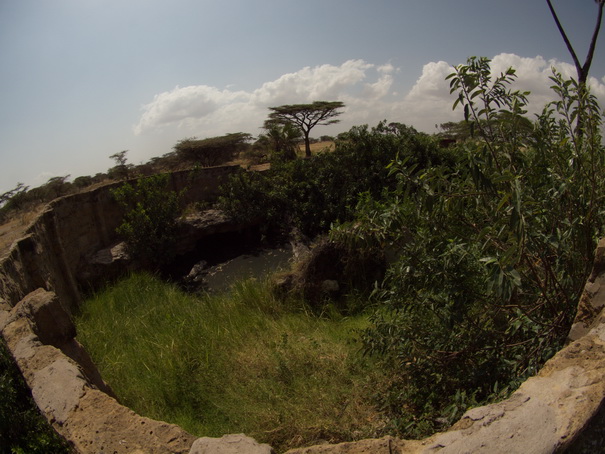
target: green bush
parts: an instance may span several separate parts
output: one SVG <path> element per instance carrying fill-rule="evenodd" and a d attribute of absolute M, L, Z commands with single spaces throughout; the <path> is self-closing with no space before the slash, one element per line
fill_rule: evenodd
<path fill-rule="evenodd" d="M 112 195 L 125 210 L 124 219 L 117 231 L 126 241 L 130 255 L 146 265 L 154 267 L 167 263 L 174 257 L 173 247 L 176 239 L 177 218 L 180 212 L 179 199 L 180 195 L 168 188 L 168 174 L 159 174 L 139 179 L 134 186 L 128 183 L 110 191 Z"/>
<path fill-rule="evenodd" d="M 333 230 L 333 237 L 355 248 L 388 250 L 393 258 L 385 279 L 373 294 L 373 304 L 378 308 L 364 337 L 365 351 L 380 357 L 397 375 L 389 391 L 383 394 L 382 407 L 391 414 L 393 427 L 404 436 L 423 436 L 454 421 L 467 407 L 502 397 L 540 367 L 564 342 L 593 259 L 593 250 L 605 224 L 604 150 L 600 133 L 601 112 L 593 96 L 581 100 L 582 91 L 574 81 L 565 81 L 555 72 L 551 78 L 560 100 L 549 105 L 528 130 L 524 107 L 527 95 L 509 88 L 516 76 L 513 68 L 492 79 L 489 59 L 472 58 L 449 77 L 452 92 L 459 94 L 456 103 L 462 105 L 473 136 L 453 149 L 455 160 L 417 170 L 408 158 L 400 155 L 389 168 L 398 188 L 378 200 L 368 198 L 359 203 L 357 216 L 352 223 Z M 581 132 L 577 130 L 577 116 L 583 116 Z"/>
<path fill-rule="evenodd" d="M 299 159 L 272 165 L 271 170 L 261 173 L 248 172 L 235 175 L 223 189 L 223 195 L 220 200 L 221 207 L 235 217 L 243 220 L 262 219 L 268 227 L 280 229 L 286 232 L 295 227 L 308 236 L 314 236 L 328 231 L 332 223 L 350 221 L 360 193 L 367 193 L 377 198 L 385 189 L 393 189 L 396 182 L 389 176 L 388 164 L 398 155 L 405 156 L 419 168 L 450 159 L 433 138 L 400 124 L 383 122 L 371 130 L 366 126 L 352 128 L 349 132 L 340 135 L 332 152 L 320 153 L 309 159 Z"/>

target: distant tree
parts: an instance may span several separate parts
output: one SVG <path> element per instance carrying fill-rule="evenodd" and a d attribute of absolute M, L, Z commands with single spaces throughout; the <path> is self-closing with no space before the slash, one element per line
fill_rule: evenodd
<path fill-rule="evenodd" d="M 90 186 L 94 183 L 94 180 L 92 176 L 78 176 L 72 183 L 75 188 L 80 189 Z"/>
<path fill-rule="evenodd" d="M 266 148 L 270 150 L 271 161 L 287 161 L 296 159 L 296 151 L 302 135 L 301 131 L 291 123 L 286 123 L 282 124 L 268 120 L 264 123 L 265 134 L 260 135 L 257 141 L 258 146 Z"/>
<path fill-rule="evenodd" d="M 28 193 L 28 198 L 33 201 L 38 202 L 48 202 L 56 198 L 64 196 L 71 192 L 72 184 L 66 180 L 70 179 L 70 174 L 65 176 L 60 176 L 52 177 L 44 184 L 36 188 L 31 189 Z"/>
<path fill-rule="evenodd" d="M 116 166 L 125 166 L 127 160 L 126 155 L 128 151 L 129 150 L 123 150 L 121 151 L 116 153 L 110 156 L 110 158 L 115 160 L 116 164 Z"/>
<path fill-rule="evenodd" d="M 327 125 L 334 124 L 340 121 L 334 118 L 342 113 L 339 109 L 344 107 L 344 103 L 337 101 L 332 102 L 324 101 L 316 101 L 310 104 L 304 104 L 284 105 L 276 107 L 270 107 L 271 112 L 268 120 L 284 124 L 289 123 L 293 124 L 299 128 L 304 136 L 305 146 L 305 154 L 307 157 L 311 156 L 309 132 L 317 125 Z"/>
<path fill-rule="evenodd" d="M 458 122 L 448 122 L 440 124 L 439 127 L 440 131 L 439 136 L 449 139 L 455 139 L 461 141 L 468 139 L 471 135 L 470 127 L 469 122 L 462 120 Z"/>
<path fill-rule="evenodd" d="M 109 169 L 109 175 L 120 178 L 129 178 L 129 168 L 132 166 L 127 165 L 127 160 L 126 155 L 129 150 L 123 150 L 110 156 L 110 158 L 114 160 L 116 164 L 113 168 Z"/>
<path fill-rule="evenodd" d="M 0 206 L 2 206 L 12 199 L 14 197 L 19 194 L 26 192 L 28 190 L 28 186 L 27 186 L 22 183 L 18 183 L 16 187 L 2 194 L 0 194 Z"/>
<path fill-rule="evenodd" d="M 197 164 L 206 167 L 224 164 L 234 158 L 238 153 L 246 148 L 251 138 L 250 134 L 238 132 L 239 133 L 232 133 L 222 136 L 203 139 L 190 138 L 181 140 L 173 147 L 178 158 L 188 164 Z"/>
<path fill-rule="evenodd" d="M 0 195 L 0 222 L 4 222 L 9 216 L 11 212 L 14 212 L 24 207 L 28 201 L 27 192 L 29 187 L 19 182 L 16 187 Z"/>

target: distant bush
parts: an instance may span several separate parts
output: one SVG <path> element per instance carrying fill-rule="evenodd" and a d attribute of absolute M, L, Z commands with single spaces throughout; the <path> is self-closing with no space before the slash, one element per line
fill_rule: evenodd
<path fill-rule="evenodd" d="M 20 182 L 15 188 L 0 195 L 0 221 L 5 221 L 18 212 L 30 209 L 36 205 L 47 203 L 57 198 L 73 193 L 75 189 L 74 185 L 68 181 L 69 175 L 65 176 L 50 178 L 45 184 L 31 189 Z"/>
<path fill-rule="evenodd" d="M 221 165 L 233 159 L 239 153 L 249 147 L 248 141 L 250 140 L 251 136 L 245 133 L 232 133 L 223 136 L 204 139 L 184 139 L 180 141 L 174 146 L 174 150 L 179 159 L 188 163 L 205 167 Z"/>

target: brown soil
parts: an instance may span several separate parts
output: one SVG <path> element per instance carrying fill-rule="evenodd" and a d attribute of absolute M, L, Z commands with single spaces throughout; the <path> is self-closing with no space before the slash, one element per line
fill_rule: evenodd
<path fill-rule="evenodd" d="M 14 241 L 22 237 L 27 229 L 43 210 L 44 205 L 39 205 L 27 211 L 21 212 L 0 226 L 0 257 L 4 257 L 9 250 Z"/>

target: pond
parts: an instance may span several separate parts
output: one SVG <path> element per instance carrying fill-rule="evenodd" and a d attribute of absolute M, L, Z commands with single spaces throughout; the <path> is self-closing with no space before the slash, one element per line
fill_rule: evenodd
<path fill-rule="evenodd" d="M 234 282 L 252 278 L 260 280 L 271 273 L 289 268 L 293 257 L 293 248 L 287 241 L 281 240 L 269 239 L 253 229 L 244 231 L 213 234 L 199 241 L 195 249 L 184 255 L 179 257 L 167 269 L 166 275 L 171 281 L 179 283 L 185 290 L 194 292 L 198 291 L 219 292 L 226 291 Z"/>

